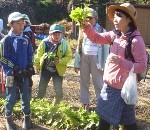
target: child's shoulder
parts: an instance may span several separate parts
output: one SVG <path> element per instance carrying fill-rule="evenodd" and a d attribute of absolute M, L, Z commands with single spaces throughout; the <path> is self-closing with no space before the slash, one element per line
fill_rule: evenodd
<path fill-rule="evenodd" d="M 5 35 L 1 40 L 1 42 L 10 42 L 11 38 L 11 36 L 9 35 Z"/>

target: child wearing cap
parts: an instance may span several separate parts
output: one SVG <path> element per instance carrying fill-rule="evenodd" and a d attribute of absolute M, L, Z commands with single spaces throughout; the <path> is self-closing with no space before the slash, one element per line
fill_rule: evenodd
<path fill-rule="evenodd" d="M 3 43 L 3 52 L 1 60 L 2 66 L 3 66 L 6 78 L 6 84 L 5 82 L 6 90 L 6 103 L 5 110 L 6 126 L 7 130 L 16 130 L 15 126 L 12 120 L 13 108 L 16 102 L 16 87 L 19 87 L 20 94 L 22 101 L 22 108 L 24 115 L 23 125 L 22 126 L 24 130 L 30 129 L 31 126 L 30 113 L 31 115 L 30 104 L 29 81 L 28 76 L 32 75 L 32 71 L 34 70 L 33 65 L 33 51 L 30 39 L 27 36 L 23 35 L 24 23 L 24 15 L 18 12 L 12 12 L 8 17 L 8 26 L 11 28 L 8 34 L 2 39 Z"/>
<path fill-rule="evenodd" d="M 35 50 L 35 38 L 34 33 L 31 29 L 30 27 L 31 23 L 29 18 L 28 15 L 24 14 L 23 13 L 24 17 L 24 22 L 25 22 L 24 26 L 23 35 L 25 35 L 29 37 L 31 42 L 31 44 L 33 48 L 33 53 Z M 29 81 L 29 89 L 31 96 L 32 94 L 32 88 L 33 84 L 32 75 L 30 75 L 29 77 L 28 75 Z M 17 89 L 17 99 L 20 99 L 19 89 Z M 33 74 L 34 76 L 34 71 Z"/>
<path fill-rule="evenodd" d="M 99 33 L 95 32 L 92 26 L 87 22 L 82 23 L 83 25 L 83 30 L 84 32 L 90 40 L 97 44 L 103 44 L 108 43 L 112 45 L 110 49 L 110 53 L 106 61 L 103 80 L 104 80 L 104 85 L 101 92 L 96 109 L 97 114 L 100 116 L 99 126 L 98 130 L 109 130 L 111 124 L 114 125 L 123 124 L 126 130 L 137 130 L 137 126 L 135 116 L 135 105 L 129 105 L 125 102 L 121 96 L 121 91 L 126 80 L 132 67 L 134 66 L 134 73 L 141 73 L 145 71 L 147 63 L 146 62 L 146 50 L 143 38 L 142 38 L 138 29 L 137 28 L 136 17 L 137 19 L 137 12 L 134 6 L 129 3 L 122 3 L 124 4 L 116 5 L 110 5 L 107 10 L 108 16 L 113 23 L 114 23 L 115 29 L 112 31 L 107 32 L 103 33 Z M 132 56 L 133 54 L 134 61 L 132 61 L 131 57 L 126 58 L 125 55 L 125 49 L 128 44 L 127 42 L 130 37 L 133 37 L 131 36 L 135 36 L 132 41 L 131 50 Z"/>
<path fill-rule="evenodd" d="M 77 74 L 80 69 L 80 101 L 84 109 L 88 111 L 90 110 L 90 101 L 89 103 L 90 95 L 89 89 L 90 83 L 90 75 L 92 75 L 92 79 L 95 91 L 96 96 L 96 100 L 98 100 L 103 84 L 103 72 L 106 59 L 109 53 L 109 46 L 108 44 L 102 45 L 97 45 L 88 39 L 85 33 L 81 33 L 83 32 L 80 29 L 78 40 L 78 44 L 77 51 L 75 55 L 75 60 L 74 65 L 75 71 Z M 107 31 L 101 26 L 97 23 L 98 18 L 98 14 L 97 13 L 94 9 L 90 8 L 89 11 L 90 11 L 87 16 L 88 20 L 91 24 L 93 26 L 94 30 L 100 33 L 105 32 Z"/>
<path fill-rule="evenodd" d="M 38 88 L 38 92 L 37 97 L 39 98 L 43 98 L 46 92 L 46 89 L 51 78 L 53 79 L 54 91 L 55 89 L 56 97 L 56 102 L 62 100 L 63 96 L 62 88 L 63 76 L 65 72 L 67 67 L 67 63 L 68 63 L 72 56 L 72 54 L 70 46 L 63 37 L 63 27 L 59 24 L 53 24 L 50 28 L 49 32 L 49 36 L 41 42 L 37 50 L 37 55 L 36 53 L 34 62 L 35 66 L 38 71 L 41 71 L 40 78 L 40 80 Z"/>

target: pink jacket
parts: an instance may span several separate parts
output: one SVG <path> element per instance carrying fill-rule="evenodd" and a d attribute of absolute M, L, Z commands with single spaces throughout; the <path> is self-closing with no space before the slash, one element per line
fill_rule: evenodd
<path fill-rule="evenodd" d="M 135 35 L 140 35 L 140 32 L 137 30 L 135 30 L 132 34 L 128 35 L 123 35 L 121 36 L 117 35 L 112 31 L 111 31 L 104 33 L 99 33 L 95 32 L 90 24 L 84 28 L 83 29 L 87 36 L 90 40 L 97 44 L 112 44 L 112 40 L 113 41 L 113 45 L 110 48 L 110 54 L 115 54 L 121 58 L 121 61 L 119 65 L 114 64 L 109 62 L 109 58 L 108 61 L 108 65 L 109 66 L 105 67 L 104 76 L 104 82 L 109 85 L 115 88 L 120 89 L 122 88 L 124 83 L 128 76 L 129 72 L 134 64 L 134 72 L 137 73 L 142 73 L 146 68 L 146 50 L 143 38 L 141 36 L 137 36 L 132 40 L 132 44 L 131 49 L 135 62 L 135 63 L 128 59 L 128 60 L 124 58 L 125 56 L 125 49 L 127 42 L 128 38 Z"/>

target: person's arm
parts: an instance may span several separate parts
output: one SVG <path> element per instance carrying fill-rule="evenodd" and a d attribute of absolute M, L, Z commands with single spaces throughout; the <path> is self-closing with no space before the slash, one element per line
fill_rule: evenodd
<path fill-rule="evenodd" d="M 29 41 L 28 48 L 27 54 L 28 53 L 27 55 L 28 59 L 28 63 L 31 64 L 33 64 L 33 50 L 31 42 L 31 41 L 28 37 L 28 43 Z"/>
<path fill-rule="evenodd" d="M 44 42 L 43 40 L 39 45 L 37 49 L 37 52 L 34 58 L 34 64 L 37 71 L 41 70 L 40 69 L 40 62 L 42 55 L 43 57 L 44 51 L 44 44 L 43 46 Z"/>
<path fill-rule="evenodd" d="M 93 43 L 100 44 L 111 44 L 112 39 L 111 41 L 112 38 L 110 38 L 114 35 L 113 31 L 106 32 L 104 33 L 99 33 L 95 31 L 90 23 L 87 23 L 83 28 L 82 30 Z"/>
<path fill-rule="evenodd" d="M 2 42 L 1 45 L 1 65 L 3 66 L 5 73 L 6 76 L 12 76 L 13 74 L 13 69 L 15 65 L 14 61 L 16 60 L 14 55 L 12 55 L 14 51 L 13 47 L 9 44 L 11 44 L 10 41 L 11 43 L 10 37 L 7 37 L 0 42 Z"/>
<path fill-rule="evenodd" d="M 77 50 L 81 57 L 82 53 L 82 49 L 83 37 L 83 32 L 80 28 L 78 38 L 77 49 Z"/>

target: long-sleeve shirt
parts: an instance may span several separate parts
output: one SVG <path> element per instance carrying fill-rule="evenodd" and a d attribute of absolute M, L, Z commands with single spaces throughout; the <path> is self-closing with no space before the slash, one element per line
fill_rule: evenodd
<path fill-rule="evenodd" d="M 110 62 L 109 60 L 111 59 L 107 58 L 107 68 L 105 65 L 104 76 L 104 82 L 111 86 L 115 88 L 120 89 L 122 88 L 124 83 L 127 78 L 132 67 L 134 64 L 134 73 L 142 73 L 146 68 L 147 63 L 146 62 L 146 50 L 143 38 L 141 36 L 137 36 L 132 40 L 132 44 L 131 49 L 135 62 L 134 63 L 130 60 L 129 59 L 125 59 L 125 49 L 127 45 L 127 41 L 129 37 L 136 35 L 140 35 L 140 32 L 137 30 L 132 31 L 134 32 L 128 32 L 127 34 L 123 35 L 119 35 L 114 33 L 114 31 L 110 31 L 105 33 L 99 33 L 95 32 L 90 24 L 89 24 L 84 28 L 83 29 L 84 33 L 86 33 L 87 37 L 92 41 L 97 44 L 112 44 L 112 46 L 110 49 L 110 53 L 109 55 L 115 54 L 116 55 L 121 59 L 120 63 L 118 65 Z"/>

